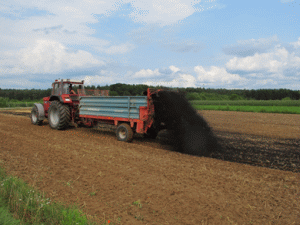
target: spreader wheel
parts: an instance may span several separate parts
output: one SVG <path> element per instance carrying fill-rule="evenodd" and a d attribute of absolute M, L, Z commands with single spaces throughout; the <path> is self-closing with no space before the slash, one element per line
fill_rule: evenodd
<path fill-rule="evenodd" d="M 120 141 L 131 142 L 133 139 L 133 131 L 131 127 L 127 124 L 125 123 L 123 123 L 119 125 L 116 131 L 117 139 Z"/>

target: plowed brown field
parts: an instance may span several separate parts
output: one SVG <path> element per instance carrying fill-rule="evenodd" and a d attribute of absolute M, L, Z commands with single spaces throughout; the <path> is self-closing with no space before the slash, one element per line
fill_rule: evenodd
<path fill-rule="evenodd" d="M 300 224 L 299 190 L 300 128 L 300 115 L 210 111 L 200 111 L 212 127 L 225 150 L 210 157 L 197 157 L 170 151 L 168 145 L 137 136 L 131 144 L 117 141 L 114 133 L 97 129 L 79 128 L 72 127 L 65 131 L 51 130 L 46 119 L 43 126 L 33 126 L 29 117 L 0 113 L 0 160 L 9 173 L 19 177 L 38 189 L 45 192 L 53 200 L 70 204 L 77 203 L 85 213 L 119 224 Z M 29 111 L 24 110 L 19 114 L 26 115 Z"/>

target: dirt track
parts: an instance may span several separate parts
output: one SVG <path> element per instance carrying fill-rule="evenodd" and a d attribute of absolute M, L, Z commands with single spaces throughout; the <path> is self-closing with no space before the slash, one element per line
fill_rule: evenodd
<path fill-rule="evenodd" d="M 132 143 L 123 143 L 117 141 L 114 133 L 84 128 L 72 128 L 66 131 L 54 131 L 46 124 L 40 127 L 31 125 L 30 119 L 23 116 L 0 114 L 0 123 L 1 147 L 0 158 L 9 172 L 20 177 L 44 191 L 54 200 L 79 204 L 86 213 L 118 223 L 118 216 L 122 224 L 299 224 L 299 187 L 300 115 L 267 114 L 211 111 L 202 111 L 203 115 L 212 127 L 226 150 L 224 155 L 215 154 L 210 158 L 185 155 L 167 150 L 169 145 L 162 145 L 158 142 L 136 137 Z M 272 167 L 272 162 L 278 170 L 248 165 L 250 164 Z M 235 163 L 241 161 L 248 164 Z"/>

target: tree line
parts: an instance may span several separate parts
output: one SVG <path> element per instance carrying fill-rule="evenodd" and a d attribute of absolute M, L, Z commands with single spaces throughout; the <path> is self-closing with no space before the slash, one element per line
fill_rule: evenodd
<path fill-rule="evenodd" d="M 142 84 L 127 84 L 117 83 L 112 85 L 100 86 L 96 86 L 92 85 L 85 86 L 85 89 L 97 90 L 109 90 L 109 96 L 139 96 L 143 95 L 143 92 L 147 90 L 147 88 L 159 89 L 172 90 L 177 91 L 185 95 L 188 100 L 202 100 L 213 99 L 240 100 L 244 99 L 251 100 L 280 100 L 285 99 L 300 100 L 300 91 L 296 91 L 287 89 L 260 89 L 256 90 L 238 89 L 231 90 L 227 89 L 195 88 L 172 88 L 161 86 L 150 86 Z M 0 89 L 0 97 L 11 99 L 9 100 L 15 99 L 21 101 L 26 101 L 41 100 L 43 97 L 50 96 L 52 90 L 51 88 L 42 90 L 40 89 Z"/>

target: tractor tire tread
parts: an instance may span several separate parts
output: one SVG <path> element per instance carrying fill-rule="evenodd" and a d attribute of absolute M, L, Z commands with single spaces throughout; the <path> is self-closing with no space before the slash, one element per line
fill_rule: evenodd
<path fill-rule="evenodd" d="M 119 125 L 117 129 L 117 137 L 119 141 L 131 142 L 133 139 L 134 133 L 132 129 L 129 124 L 125 123 L 123 123 Z M 119 130 L 123 127 L 127 130 L 127 135 L 125 139 L 123 140 L 121 140 L 118 134 Z"/>
<path fill-rule="evenodd" d="M 60 130 L 66 129 L 69 125 L 70 121 L 70 117 L 71 117 L 69 106 L 62 103 L 58 101 L 53 101 L 50 106 L 49 109 L 49 114 L 51 113 L 51 109 L 54 107 L 57 107 L 59 111 L 59 121 L 56 127 L 52 126 L 51 126 L 51 122 L 49 120 L 49 126 L 50 124 L 51 128 L 55 129 Z M 51 116 L 48 116 L 48 120 L 50 117 Z"/>

